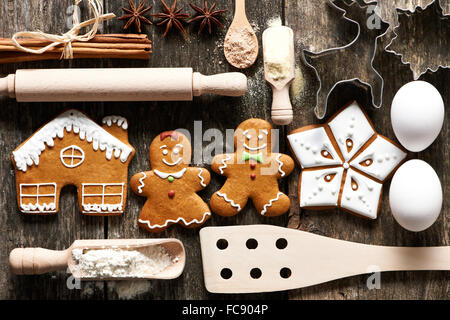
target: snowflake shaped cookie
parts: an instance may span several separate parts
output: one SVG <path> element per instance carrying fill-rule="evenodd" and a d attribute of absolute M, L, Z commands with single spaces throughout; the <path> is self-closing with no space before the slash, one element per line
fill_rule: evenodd
<path fill-rule="evenodd" d="M 406 157 L 406 153 L 402 148 L 385 137 L 376 133 L 372 124 L 362 109 L 356 102 L 352 102 L 343 108 L 327 122 L 322 125 L 312 125 L 296 129 L 288 135 L 288 141 L 292 151 L 303 169 L 300 175 L 299 188 L 299 195 L 300 207 L 310 209 L 323 209 L 338 207 L 357 215 L 376 220 L 380 202 L 383 183 L 399 166 Z"/>

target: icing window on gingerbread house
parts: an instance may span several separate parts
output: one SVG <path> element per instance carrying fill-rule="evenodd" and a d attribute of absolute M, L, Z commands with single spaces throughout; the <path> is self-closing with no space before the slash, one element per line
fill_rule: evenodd
<path fill-rule="evenodd" d="M 42 213 L 56 213 L 56 192 L 57 188 L 56 183 L 42 183 L 40 184 L 20 184 L 20 208 L 22 212 L 27 213 L 33 213 L 37 212 Z"/>
<path fill-rule="evenodd" d="M 83 150 L 79 147 L 75 145 L 72 145 L 61 150 L 60 154 L 60 158 L 63 165 L 69 168 L 74 168 L 79 166 L 84 162 L 85 158 L 85 154 Z"/>
<path fill-rule="evenodd" d="M 123 209 L 124 183 L 93 183 L 89 184 L 85 183 L 87 184 L 82 184 L 82 201 L 83 213 L 122 213 Z"/>

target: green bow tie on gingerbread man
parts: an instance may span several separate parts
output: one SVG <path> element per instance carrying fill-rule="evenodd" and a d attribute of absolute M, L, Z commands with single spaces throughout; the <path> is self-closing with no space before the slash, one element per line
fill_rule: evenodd
<path fill-rule="evenodd" d="M 255 160 L 259 163 L 262 163 L 263 161 L 263 157 L 262 153 L 255 154 L 251 154 L 247 152 L 244 151 L 242 154 L 242 159 L 244 162 L 248 160 Z"/>

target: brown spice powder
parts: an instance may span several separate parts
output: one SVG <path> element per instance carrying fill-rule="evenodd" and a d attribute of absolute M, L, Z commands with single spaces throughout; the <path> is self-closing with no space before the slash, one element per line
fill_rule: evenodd
<path fill-rule="evenodd" d="M 255 61 L 258 53 L 258 44 L 256 38 L 255 40 L 253 29 L 247 26 L 243 27 L 237 27 L 230 29 L 226 36 L 224 44 L 224 48 L 225 56 L 229 63 L 238 68 L 242 69 L 247 68 L 252 65 Z"/>

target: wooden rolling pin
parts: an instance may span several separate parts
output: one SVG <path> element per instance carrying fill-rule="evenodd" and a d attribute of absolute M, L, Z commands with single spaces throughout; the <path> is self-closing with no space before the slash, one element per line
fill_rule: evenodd
<path fill-rule="evenodd" d="M 110 68 L 108 69 L 36 69 L 18 70 L 15 74 L 11 74 L 4 78 L 0 78 L 0 96 L 8 96 L 15 99 L 19 102 L 51 102 L 86 101 L 190 101 L 195 96 L 199 96 L 206 93 L 237 97 L 243 95 L 247 90 L 247 79 L 244 74 L 236 72 L 205 76 L 188 68 Z"/>
<path fill-rule="evenodd" d="M 117 280 L 140 279 L 174 279 L 181 275 L 184 269 L 185 263 L 185 251 L 182 242 L 176 239 L 113 239 L 109 240 L 76 240 L 68 249 L 60 251 L 40 248 L 17 248 L 11 251 L 9 258 L 11 272 L 17 275 L 37 275 L 60 270 L 65 270 L 69 269 L 73 276 L 82 280 Z M 77 250 L 84 253 L 88 251 L 111 249 L 120 250 L 137 251 L 145 254 L 145 249 L 156 246 L 163 247 L 171 259 L 172 263 L 159 272 L 155 273 L 148 273 L 136 275 L 114 276 L 97 276 L 93 277 L 82 268 L 78 267 L 74 257 L 74 251 Z M 159 256 L 155 254 L 155 260 Z M 91 264 L 95 263 L 91 259 Z M 101 262 L 103 266 L 106 263 Z"/>

